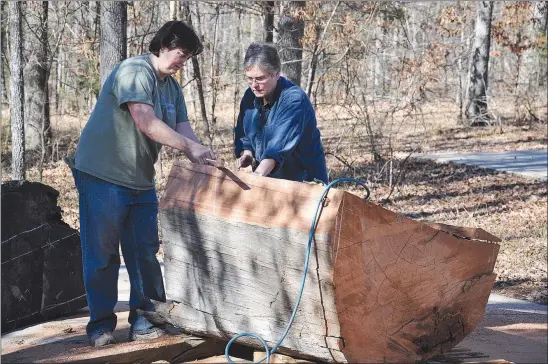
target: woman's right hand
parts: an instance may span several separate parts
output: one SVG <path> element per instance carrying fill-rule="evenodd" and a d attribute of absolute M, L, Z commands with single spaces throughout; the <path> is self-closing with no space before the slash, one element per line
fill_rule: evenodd
<path fill-rule="evenodd" d="M 244 150 L 241 155 L 240 158 L 237 159 L 236 164 L 237 169 L 240 170 L 241 168 L 245 168 L 249 166 L 253 163 L 253 157 L 252 152 L 248 150 Z"/>
<path fill-rule="evenodd" d="M 202 145 L 198 143 L 195 143 L 186 155 L 190 160 L 191 162 L 206 165 L 212 165 L 217 158 L 213 151 L 207 147 Z"/>

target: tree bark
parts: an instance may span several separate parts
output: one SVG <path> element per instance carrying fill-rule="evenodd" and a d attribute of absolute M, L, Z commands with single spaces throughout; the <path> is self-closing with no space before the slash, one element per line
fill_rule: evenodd
<path fill-rule="evenodd" d="M 28 2 L 29 10 L 26 15 L 27 25 L 25 42 L 28 46 L 30 52 L 27 64 L 24 71 L 25 77 L 25 87 L 27 91 L 25 95 L 25 138 L 26 142 L 25 146 L 27 150 L 32 150 L 39 149 L 41 152 L 41 165 L 46 157 L 51 154 L 51 143 L 50 112 L 48 82 L 50 68 L 49 64 L 48 45 L 48 1 L 38 2 Z"/>
<path fill-rule="evenodd" d="M 169 14 L 170 20 L 177 20 L 177 13 L 178 1 L 169 1 L 170 11 L 170 16 Z"/>
<path fill-rule="evenodd" d="M 320 40 L 321 34 L 321 24 L 314 24 L 315 34 L 315 40 L 310 62 L 309 69 L 309 73 L 307 78 L 307 82 L 305 90 L 309 98 L 311 97 L 311 93 L 315 78 L 318 60 L 318 54 L 319 54 L 318 50 L 320 45 L 321 39 Z"/>
<path fill-rule="evenodd" d="M 101 29 L 100 52 L 100 71 L 101 85 L 103 85 L 113 68 L 121 61 L 127 57 L 127 3 L 124 1 L 117 2 L 113 1 L 106 1 L 101 4 Z"/>
<path fill-rule="evenodd" d="M 25 179 L 25 144 L 24 121 L 24 98 L 22 40 L 22 2 L 9 2 L 10 37 L 11 69 L 11 83 L 10 87 L 11 91 L 10 117 L 12 137 L 12 180 L 21 180 Z"/>
<path fill-rule="evenodd" d="M 211 121 L 215 131 L 216 119 L 215 112 L 217 100 L 219 81 L 219 57 L 217 56 L 218 32 L 219 25 L 220 7 L 218 2 L 215 7 L 215 18 L 213 34 L 213 40 L 211 54 L 212 54 L 211 61 L 210 74 L 211 80 L 210 84 L 211 90 Z"/>
<path fill-rule="evenodd" d="M 6 39 L 5 23 L 4 19 L 6 19 L 5 8 L 6 2 L 2 1 L 0 4 L 0 17 L 1 21 L 0 28 L 0 50 L 1 56 L 0 63 L 0 75 L 2 91 L 0 97 L 0 103 L 8 102 L 7 87 L 7 83 L 5 77 L 4 67 L 9 67 L 8 60 L 7 44 Z"/>
<path fill-rule="evenodd" d="M 205 101 L 204 94 L 203 85 L 200 68 L 199 61 L 197 56 L 192 57 L 193 77 L 196 81 L 198 94 L 200 103 L 201 114 L 205 133 L 208 140 L 208 144 L 211 149 L 212 145 L 212 136 L 210 130 Z M 186 21 L 189 26 L 193 27 L 192 21 L 192 17 L 190 9 L 188 2 L 184 2 L 184 10 Z M 197 31 L 197 29 L 194 30 Z"/>
<path fill-rule="evenodd" d="M 57 56 L 56 70 L 55 93 L 54 91 L 55 97 L 55 113 L 59 114 L 61 105 L 60 101 L 60 97 L 59 93 L 62 88 L 62 80 L 63 66 L 63 62 L 64 52 L 62 47 L 60 47 L 59 52 Z"/>
<path fill-rule="evenodd" d="M 96 63 L 95 56 L 91 59 L 89 59 L 89 66 L 88 97 L 88 111 L 91 113 L 97 101 L 100 89 L 96 86 L 100 80 L 100 74 L 97 72 L 100 65 Z M 89 23 L 89 30 L 86 30 L 87 35 L 86 39 L 90 43 L 93 50 L 99 39 L 98 35 L 98 31 L 100 23 L 100 10 L 101 6 L 99 0 L 94 2 L 95 8 L 92 12 L 92 1 L 89 5 L 90 9 L 90 15 L 88 19 Z"/>
<path fill-rule="evenodd" d="M 488 69 L 491 33 L 491 25 L 493 6 L 493 1 L 482 1 L 477 3 L 477 15 L 475 27 L 475 36 L 471 54 L 469 87 L 466 114 L 467 119 L 471 125 L 484 125 L 487 118 L 488 120 L 486 94 L 488 86 Z"/>
<path fill-rule="evenodd" d="M 375 45 L 374 72 L 374 85 L 375 93 L 380 96 L 384 95 L 384 75 L 385 59 L 384 50 L 386 49 L 384 45 L 385 39 L 385 31 L 383 28 L 384 19 L 382 14 L 378 14 L 376 34 Z"/>
<path fill-rule="evenodd" d="M 306 91 L 307 95 L 312 99 L 314 104 L 316 103 L 316 96 L 312 97 L 312 88 L 314 85 L 316 72 L 317 70 L 319 56 L 323 49 L 323 41 L 325 37 L 327 30 L 328 29 L 340 3 L 341 2 L 337 2 L 334 7 L 330 16 L 322 31 L 322 25 L 317 23 L 315 25 L 315 35 L 316 37 L 313 50 L 309 68 L 309 72 L 307 80 Z"/>
<path fill-rule="evenodd" d="M 456 94 L 456 100 L 459 110 L 459 115 L 457 121 L 457 125 L 462 125 L 466 123 L 465 117 L 465 113 L 464 106 L 467 96 L 468 89 L 466 87 L 469 81 L 469 76 L 467 80 L 467 76 L 469 75 L 469 70 L 467 71 L 465 66 L 463 66 L 463 62 L 467 53 L 469 57 L 470 56 L 469 52 L 468 52 L 471 46 L 471 36 L 465 37 L 465 27 L 463 26 L 460 32 L 460 39 L 462 48 L 458 55 L 457 67 L 458 87 Z M 460 2 L 458 2 L 457 5 L 460 11 L 461 7 Z"/>
<path fill-rule="evenodd" d="M 240 70 L 240 64 L 242 63 L 241 56 L 240 46 L 242 41 L 241 20 L 242 22 L 242 12 L 240 8 L 235 11 L 237 12 L 236 17 L 236 45 L 235 49 L 233 63 L 234 61 L 233 82 L 233 119 L 235 124 L 239 111 L 240 95 L 240 82 L 241 77 Z"/>
<path fill-rule="evenodd" d="M 274 19 L 274 1 L 267 1 L 263 3 L 264 9 L 264 21 L 263 26 L 265 34 L 265 42 L 272 43 L 273 41 Z"/>
<path fill-rule="evenodd" d="M 302 40 L 304 33 L 304 21 L 298 12 L 303 10 L 306 4 L 304 1 L 290 1 L 288 5 L 281 14 L 279 25 L 279 37 L 278 44 L 280 56 L 282 63 L 282 72 L 286 77 L 300 87 L 301 82 L 302 68 Z"/>

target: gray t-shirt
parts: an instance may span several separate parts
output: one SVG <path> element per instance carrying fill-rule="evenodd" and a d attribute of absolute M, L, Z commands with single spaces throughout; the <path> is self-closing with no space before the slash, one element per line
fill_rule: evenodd
<path fill-rule="evenodd" d="M 180 85 L 173 77 L 169 76 L 163 81 L 157 77 L 148 53 L 125 60 L 116 66 L 105 82 L 101 91 L 96 105 L 80 137 L 76 152 L 75 165 L 76 169 L 115 184 L 139 190 L 145 190 L 154 188 L 155 165 L 161 145 L 148 137 L 139 130 L 128 109 L 127 102 L 147 103 L 153 107 L 155 116 L 166 123 L 170 128 L 175 129 L 177 123 L 188 121 L 186 105 Z"/>

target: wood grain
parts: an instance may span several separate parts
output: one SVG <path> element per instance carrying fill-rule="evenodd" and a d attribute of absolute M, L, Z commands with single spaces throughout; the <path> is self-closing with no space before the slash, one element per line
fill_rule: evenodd
<path fill-rule="evenodd" d="M 471 332 L 482 318 L 494 278 L 493 269 L 499 249 L 496 238 L 484 231 L 443 225 L 429 225 L 406 218 L 346 192 L 332 188 L 324 205 L 317 229 L 302 302 L 292 328 L 279 351 L 295 357 L 332 362 L 395 362 L 423 360 L 450 349 Z M 214 167 L 175 163 L 159 207 L 165 249 L 165 275 L 168 298 L 174 302 L 158 305 L 158 310 L 166 320 L 193 334 L 227 339 L 242 330 L 260 334 L 272 346 L 284 331 L 299 290 L 310 223 L 323 189 L 319 186 L 256 176 Z M 261 348 L 253 339 L 242 338 L 239 342 Z"/>

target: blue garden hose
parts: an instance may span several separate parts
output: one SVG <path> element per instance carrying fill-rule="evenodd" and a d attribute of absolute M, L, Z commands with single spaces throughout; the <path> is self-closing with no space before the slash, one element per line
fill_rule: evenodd
<path fill-rule="evenodd" d="M 340 178 L 330 183 L 326 186 L 322 195 L 318 202 L 311 225 L 307 247 L 303 272 L 300 290 L 297 299 L 296 303 L 289 321 L 285 330 L 282 336 L 270 350 L 264 339 L 258 335 L 253 333 L 245 332 L 240 333 L 232 338 L 227 344 L 225 350 L 225 355 L 228 362 L 234 364 L 234 362 L 230 359 L 229 352 L 231 346 L 238 338 L 245 337 L 253 337 L 260 341 L 265 349 L 266 355 L 253 363 L 260 363 L 266 359 L 266 363 L 270 364 L 270 356 L 275 353 L 287 335 L 292 325 L 298 309 L 302 296 L 304 290 L 312 243 L 318 219 L 318 214 L 330 188 L 334 185 L 343 182 L 353 182 L 363 186 L 367 193 L 364 199 L 367 200 L 370 196 L 370 190 L 363 182 L 353 178 Z"/>

